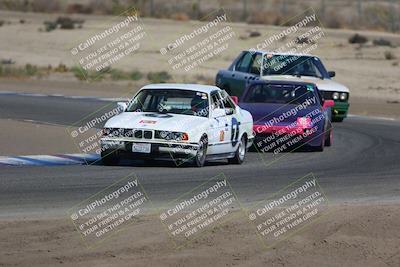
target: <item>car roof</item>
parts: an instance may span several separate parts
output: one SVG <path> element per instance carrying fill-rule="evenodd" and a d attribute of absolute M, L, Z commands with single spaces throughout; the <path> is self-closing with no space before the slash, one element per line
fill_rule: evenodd
<path fill-rule="evenodd" d="M 303 53 L 296 53 L 280 52 L 264 50 L 244 50 L 247 52 L 259 53 L 264 54 L 280 55 L 297 56 L 302 56 L 315 57 L 319 58 L 317 56 L 309 54 Z"/>
<path fill-rule="evenodd" d="M 158 90 L 169 89 L 175 89 L 190 90 L 202 92 L 206 93 L 210 93 L 213 91 L 220 90 L 220 88 L 211 85 L 191 84 L 171 83 L 161 83 L 157 84 L 150 84 L 143 87 L 140 89 L 154 89 Z"/>

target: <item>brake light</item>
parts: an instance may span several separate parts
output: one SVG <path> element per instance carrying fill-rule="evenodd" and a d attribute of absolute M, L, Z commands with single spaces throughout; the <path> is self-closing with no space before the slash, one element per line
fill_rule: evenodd
<path fill-rule="evenodd" d="M 298 119 L 297 117 L 297 122 L 296 122 L 298 126 L 301 126 L 303 128 L 311 128 L 312 124 L 311 126 L 311 118 L 307 117 L 299 117 Z"/>

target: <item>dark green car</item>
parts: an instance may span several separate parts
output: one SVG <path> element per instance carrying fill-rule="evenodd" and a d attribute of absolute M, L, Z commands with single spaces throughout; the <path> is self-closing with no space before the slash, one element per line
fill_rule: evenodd
<path fill-rule="evenodd" d="M 230 95 L 240 97 L 248 85 L 255 80 L 261 80 L 300 81 L 313 83 L 317 85 L 325 100 L 334 100 L 335 104 L 332 108 L 332 121 L 341 122 L 347 115 L 349 107 L 349 89 L 345 86 L 332 80 L 335 75 L 334 71 L 327 71 L 319 58 L 313 55 L 287 54 L 280 54 L 263 51 L 243 51 L 233 62 L 227 70 L 220 70 L 216 77 L 216 86 L 227 91 Z"/>

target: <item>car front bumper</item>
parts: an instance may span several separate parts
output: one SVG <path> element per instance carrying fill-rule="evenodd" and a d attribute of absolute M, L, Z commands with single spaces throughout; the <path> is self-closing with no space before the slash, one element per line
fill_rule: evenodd
<path fill-rule="evenodd" d="M 136 158 L 163 158 L 182 159 L 186 159 L 196 156 L 199 145 L 197 144 L 181 142 L 153 141 L 155 140 L 131 140 L 127 139 L 107 138 L 102 138 L 101 143 L 102 151 L 115 151 L 128 156 L 133 156 Z M 150 153 L 132 152 L 132 143 L 145 143 L 151 145 Z"/>
<path fill-rule="evenodd" d="M 350 103 L 346 102 L 335 101 L 335 105 L 332 108 L 332 120 L 339 119 L 343 119 L 347 117 L 348 110 L 350 105 L 348 104 Z"/>

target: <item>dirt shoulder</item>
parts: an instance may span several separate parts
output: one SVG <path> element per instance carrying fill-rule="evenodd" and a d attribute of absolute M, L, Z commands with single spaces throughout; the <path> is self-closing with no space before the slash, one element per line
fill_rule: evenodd
<path fill-rule="evenodd" d="M 0 154 L 1 156 L 18 155 L 26 155 L 47 154 L 70 153 L 81 153 L 77 147 L 73 142 L 73 140 L 67 131 L 67 128 L 63 126 L 49 125 L 29 122 L 4 119 L 0 119 L 0 123 L 3 129 L 0 133 L 1 147 Z"/>
<path fill-rule="evenodd" d="M 4 219 L 0 221 L 0 266 L 33 266 L 37 265 L 50 266 L 61 264 L 68 266 L 109 266 L 114 263 L 123 266 L 230 266 L 234 265 L 243 266 L 399 266 L 400 234 L 398 230 L 400 211 L 398 205 L 390 204 L 377 204 L 373 205 L 350 205 L 328 206 L 329 213 L 303 230 L 268 250 L 262 247 L 250 226 L 244 218 L 227 223 L 203 235 L 189 245 L 179 250 L 175 250 L 167 234 L 156 216 L 143 217 L 94 249 L 87 249 L 68 218 L 32 220 L 28 219 Z"/>

